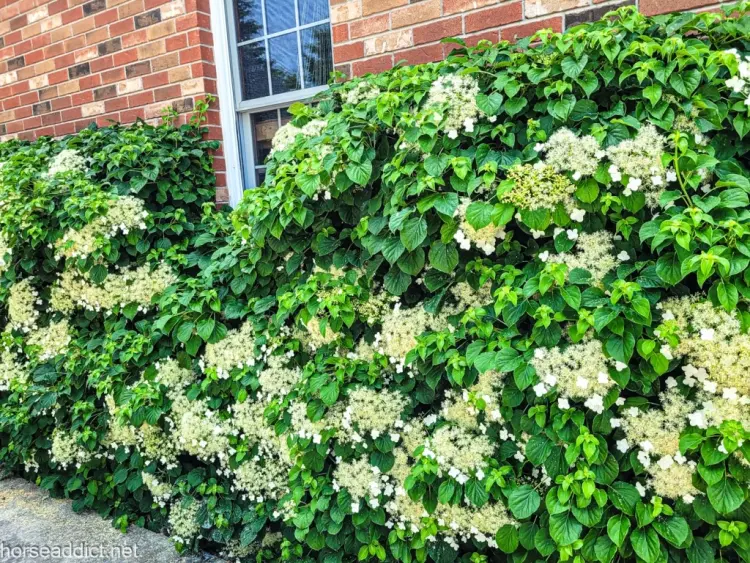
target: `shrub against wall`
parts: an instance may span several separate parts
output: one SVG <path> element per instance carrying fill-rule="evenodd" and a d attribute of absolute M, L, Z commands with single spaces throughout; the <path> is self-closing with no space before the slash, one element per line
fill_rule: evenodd
<path fill-rule="evenodd" d="M 205 149 L 192 129 L 142 128 L 89 133 L 63 142 L 3 147 L 5 305 L 4 392 L 0 392 L 0 459 L 59 493 L 117 519 L 169 530 L 181 550 L 208 540 L 236 558 L 327 562 L 360 560 L 513 561 L 733 561 L 750 559 L 748 484 L 750 480 L 748 357 L 748 150 L 750 75 L 747 4 L 730 13 L 644 17 L 629 9 L 562 35 L 541 33 L 539 42 L 459 48 L 447 62 L 400 69 L 333 87 L 315 107 L 293 106 L 294 120 L 275 137 L 265 185 L 249 193 L 229 218 L 199 203 L 163 210 L 207 183 Z M 119 135 L 145 135 L 160 136 L 159 152 L 182 151 L 168 171 L 151 172 L 150 150 L 122 162 Z"/>

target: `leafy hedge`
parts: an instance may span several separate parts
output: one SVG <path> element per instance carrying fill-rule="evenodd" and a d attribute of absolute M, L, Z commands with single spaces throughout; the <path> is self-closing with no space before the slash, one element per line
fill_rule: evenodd
<path fill-rule="evenodd" d="M 402 68 L 333 86 L 314 106 L 293 106 L 294 121 L 276 135 L 265 182 L 229 214 L 211 207 L 210 146 L 200 139 L 200 125 L 120 128 L 87 131 L 70 139 L 0 146 L 0 225 L 4 247 L 2 295 L 7 323 L 0 360 L 0 461 L 57 494 L 115 519 L 169 531 L 180 550 L 209 544 L 231 557 L 270 561 L 629 561 L 750 561 L 750 435 L 750 313 L 750 199 L 747 134 L 750 130 L 750 6 L 744 3 L 722 14 L 682 14 L 647 18 L 626 7 L 593 24 L 517 43 L 457 48 L 446 62 Z"/>

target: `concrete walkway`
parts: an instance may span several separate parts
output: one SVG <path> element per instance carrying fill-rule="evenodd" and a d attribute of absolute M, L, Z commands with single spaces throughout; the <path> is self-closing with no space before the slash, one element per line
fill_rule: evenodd
<path fill-rule="evenodd" d="M 92 512 L 76 514 L 71 507 L 71 501 L 50 498 L 47 492 L 24 480 L 17 478 L 0 479 L 0 563 L 20 563 L 44 561 L 63 563 L 177 563 L 220 562 L 221 560 L 208 556 L 180 557 L 166 536 L 133 526 L 126 535 L 111 526 L 111 522 Z"/>

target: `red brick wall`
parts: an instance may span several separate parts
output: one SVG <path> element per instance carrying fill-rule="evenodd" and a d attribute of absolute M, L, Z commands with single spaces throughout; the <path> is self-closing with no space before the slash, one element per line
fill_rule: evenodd
<path fill-rule="evenodd" d="M 169 106 L 186 115 L 194 108 L 197 100 L 216 92 L 216 83 L 208 0 L 0 0 L 0 139 L 15 137 L 31 139 L 43 135 L 60 136 L 78 131 L 94 121 L 102 126 L 115 121 L 126 123 L 138 119 L 159 119 L 165 107 Z M 212 137 L 221 139 L 217 110 L 213 109 L 209 116 Z M 227 201 L 226 188 L 220 188 L 216 199 Z M 217 169 L 223 169 L 223 162 L 217 158 Z M 225 185 L 220 175 L 219 186 Z"/>
<path fill-rule="evenodd" d="M 721 2 L 717 0 L 331 0 L 331 15 L 334 43 L 334 61 L 338 69 L 349 75 L 360 75 L 384 70 L 401 61 L 414 64 L 438 60 L 447 55 L 455 46 L 439 43 L 445 36 L 461 36 L 471 45 L 485 38 L 494 41 L 526 37 L 545 27 L 560 31 L 587 21 L 595 21 L 611 10 L 621 6 L 637 4 L 640 10 L 647 15 L 686 10 L 705 9 L 735 2 Z"/>

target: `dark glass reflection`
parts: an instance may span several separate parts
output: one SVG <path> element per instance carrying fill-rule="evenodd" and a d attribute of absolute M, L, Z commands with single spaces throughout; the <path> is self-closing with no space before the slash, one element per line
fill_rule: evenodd
<path fill-rule="evenodd" d="M 245 100 L 263 97 L 270 95 L 268 80 L 264 41 L 259 41 L 239 47 L 239 54 L 241 70 L 243 99 Z"/>
<path fill-rule="evenodd" d="M 268 33 L 271 34 L 289 29 L 296 26 L 296 22 L 294 0 L 266 0 L 266 18 Z"/>
<path fill-rule="evenodd" d="M 266 176 L 266 172 L 264 168 L 262 169 L 256 169 L 256 186 L 260 186 L 262 185 L 264 181 Z"/>
<path fill-rule="evenodd" d="M 279 127 L 277 109 L 268 111 L 256 113 L 252 115 L 252 128 L 254 143 L 254 153 L 255 163 L 259 165 L 264 163 L 271 151 L 272 144 L 271 142 L 275 134 Z"/>
<path fill-rule="evenodd" d="M 263 35 L 262 11 L 261 0 L 237 0 L 236 7 L 237 32 L 238 42 L 246 41 Z"/>
<path fill-rule="evenodd" d="M 302 43 L 302 53 L 304 72 L 305 88 L 325 85 L 328 81 L 329 75 L 333 68 L 331 39 L 330 28 L 328 24 L 322 24 L 314 27 L 305 29 L 301 31 Z"/>
<path fill-rule="evenodd" d="M 329 13 L 328 0 L 298 0 L 298 4 L 300 21 L 300 25 L 305 25 L 329 18 Z"/>
<path fill-rule="evenodd" d="M 297 90 L 301 88 L 299 73 L 297 37 L 297 32 L 292 33 L 269 39 L 269 58 L 271 66 L 272 93 L 275 95 L 286 92 Z"/>

